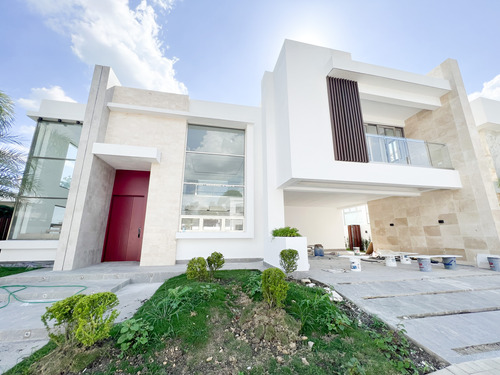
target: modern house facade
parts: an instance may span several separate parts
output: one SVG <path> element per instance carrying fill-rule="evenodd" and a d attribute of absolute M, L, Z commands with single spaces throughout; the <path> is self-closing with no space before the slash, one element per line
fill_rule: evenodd
<path fill-rule="evenodd" d="M 260 259 L 277 266 L 279 250 L 290 247 L 300 250 L 299 270 L 309 269 L 306 246 L 320 243 L 327 249 L 345 248 L 343 209 L 368 204 L 371 235 L 376 249 L 406 250 L 427 254 L 454 253 L 473 263 L 478 253 L 500 253 L 500 210 L 492 177 L 495 165 L 484 149 L 456 62 L 448 59 L 426 76 L 354 61 L 348 53 L 286 40 L 273 71 L 263 74 L 261 108 L 200 101 L 181 95 L 122 87 L 109 67 L 96 66 L 87 104 L 43 102 L 39 111 L 29 115 L 38 121 L 23 192 L 18 202 L 8 240 L 0 242 L 0 260 L 54 260 L 54 270 L 67 270 L 105 261 L 139 261 L 142 266 L 167 265 L 219 251 L 228 259 Z M 286 240 L 270 236 L 273 227 L 296 226 L 304 237 Z"/>

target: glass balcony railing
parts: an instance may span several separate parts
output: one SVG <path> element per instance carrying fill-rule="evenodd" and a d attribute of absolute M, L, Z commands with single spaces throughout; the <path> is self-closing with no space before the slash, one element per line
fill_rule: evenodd
<path fill-rule="evenodd" d="M 366 134 L 367 145 L 370 162 L 392 163 L 425 167 L 430 167 L 448 169 L 453 169 L 448 151 L 446 145 L 405 138 L 385 136 L 372 134 Z"/>

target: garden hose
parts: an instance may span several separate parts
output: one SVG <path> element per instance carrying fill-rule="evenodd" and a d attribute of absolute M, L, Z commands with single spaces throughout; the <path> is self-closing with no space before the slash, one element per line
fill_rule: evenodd
<path fill-rule="evenodd" d="M 22 303 L 38 304 L 39 303 L 52 303 L 57 302 L 60 300 L 44 301 L 30 301 L 24 300 L 18 297 L 16 293 L 23 291 L 29 288 L 81 288 L 77 292 L 72 295 L 78 294 L 82 292 L 88 288 L 87 286 L 79 285 L 56 285 L 48 286 L 26 285 L 5 285 L 0 287 L 0 289 L 4 290 L 8 294 L 7 303 L 1 306 L 0 305 L 0 309 L 7 307 L 11 301 L 11 297 L 18 301 Z M 11 290 L 8 288 L 18 288 L 15 290 Z"/>

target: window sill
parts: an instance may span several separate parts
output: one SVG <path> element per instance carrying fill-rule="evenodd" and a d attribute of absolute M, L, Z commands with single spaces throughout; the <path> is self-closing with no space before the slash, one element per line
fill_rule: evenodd
<path fill-rule="evenodd" d="M 253 233 L 245 232 L 246 231 L 238 232 L 223 232 L 217 231 L 219 232 L 176 232 L 176 239 L 235 239 L 254 238 Z"/>

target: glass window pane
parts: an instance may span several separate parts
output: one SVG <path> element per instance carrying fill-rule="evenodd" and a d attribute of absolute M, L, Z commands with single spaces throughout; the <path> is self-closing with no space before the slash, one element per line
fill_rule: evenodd
<path fill-rule="evenodd" d="M 66 178 L 65 182 L 70 183 L 74 162 L 62 160 L 32 158 L 29 160 L 23 180 L 23 185 L 21 189 L 20 196 L 27 196 L 49 197 L 58 198 L 66 198 L 68 195 L 68 188 L 61 185 L 62 179 Z"/>
<path fill-rule="evenodd" d="M 182 215 L 235 216 L 244 216 L 244 203 L 243 188 L 226 187 L 216 186 L 202 186 L 198 185 L 192 186 L 185 184 L 182 205 Z"/>
<path fill-rule="evenodd" d="M 394 136 L 395 134 L 394 129 L 392 128 L 383 128 L 384 130 L 384 135 L 389 136 Z"/>
<path fill-rule="evenodd" d="M 11 231 L 9 235 L 9 239 L 30 240 L 39 240 L 44 239 L 55 240 L 59 239 L 60 230 L 62 225 L 62 221 L 66 204 L 66 199 L 51 199 L 29 198 L 23 198 L 16 203 L 16 207 L 13 219 L 13 223 Z"/>
<path fill-rule="evenodd" d="M 366 132 L 369 134 L 377 134 L 377 127 L 376 125 L 372 125 L 368 124 L 366 128 Z"/>
<path fill-rule="evenodd" d="M 75 164 L 75 161 L 67 160 L 66 160 L 64 164 L 64 165 L 60 181 L 60 187 L 64 188 L 69 189 L 70 187 L 71 182 Z"/>
<path fill-rule="evenodd" d="M 204 219 L 203 220 L 203 230 L 210 231 L 220 231 L 222 227 L 222 220 L 220 219 L 210 219 L 206 218 Z"/>
<path fill-rule="evenodd" d="M 184 181 L 187 182 L 193 182 L 214 183 L 236 185 L 243 185 L 244 175 L 244 158 L 239 156 L 214 155 L 206 154 L 186 153 L 186 159 Z"/>
<path fill-rule="evenodd" d="M 188 129 L 187 151 L 191 151 L 215 153 L 238 155 L 244 155 L 244 130 L 234 129 L 230 129 L 213 127 L 190 125 Z"/>
<path fill-rule="evenodd" d="M 76 159 L 76 151 L 80 136 L 82 125 L 59 123 L 40 121 L 37 126 L 38 126 L 34 141 L 33 156 L 37 156 L 66 159 Z"/>
<path fill-rule="evenodd" d="M 181 229 L 182 231 L 191 230 L 199 230 L 199 225 L 200 219 L 198 218 L 182 218 L 181 223 Z"/>

